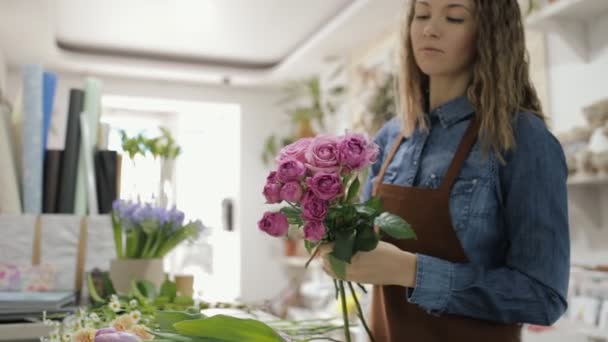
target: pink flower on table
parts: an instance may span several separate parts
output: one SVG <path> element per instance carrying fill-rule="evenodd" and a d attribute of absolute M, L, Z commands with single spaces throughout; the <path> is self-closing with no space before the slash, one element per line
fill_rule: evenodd
<path fill-rule="evenodd" d="M 293 181 L 298 181 L 303 179 L 306 173 L 306 166 L 302 162 L 295 160 L 285 160 L 279 164 L 277 172 L 277 179 L 281 182 L 285 183 Z"/>
<path fill-rule="evenodd" d="M 303 194 L 303 189 L 299 182 L 288 182 L 283 185 L 280 191 L 280 199 L 290 202 L 299 203 L 300 200 Z"/>
<path fill-rule="evenodd" d="M 322 135 L 314 138 L 308 147 L 305 154 L 307 165 L 308 168 L 315 172 L 323 171 L 328 172 L 339 170 L 338 138 L 328 135 Z"/>
<path fill-rule="evenodd" d="M 379 150 L 378 146 L 372 141 L 369 140 L 365 135 L 357 133 L 347 133 L 338 145 L 340 163 L 352 170 L 357 170 L 367 166 L 376 161 Z"/>
<path fill-rule="evenodd" d="M 287 234 L 289 226 L 289 223 L 287 218 L 283 213 L 279 212 L 268 212 L 264 213 L 263 218 L 258 221 L 258 228 L 263 231 L 272 236 L 277 237 L 283 236 Z"/>
<path fill-rule="evenodd" d="M 324 200 L 330 201 L 341 195 L 344 189 L 343 188 L 341 177 L 337 174 L 328 172 L 318 172 L 313 177 L 307 178 L 306 182 L 308 186 L 317 197 Z"/>
<path fill-rule="evenodd" d="M 311 138 L 303 138 L 298 140 L 293 143 L 288 145 L 281 149 L 276 159 L 276 163 L 280 163 L 290 159 L 297 160 L 301 162 L 305 162 L 306 161 L 305 157 L 305 153 L 313 139 Z"/>
<path fill-rule="evenodd" d="M 264 186 L 263 193 L 263 194 L 266 200 L 266 203 L 270 204 L 279 203 L 281 202 L 281 191 L 282 187 L 280 183 L 268 183 Z"/>
<path fill-rule="evenodd" d="M 314 242 L 316 242 L 322 239 L 325 234 L 326 230 L 325 227 L 322 222 L 318 221 L 310 221 L 305 224 L 304 229 L 303 227 L 305 239 Z"/>
<path fill-rule="evenodd" d="M 323 221 L 328 212 L 328 202 L 319 198 L 309 189 L 304 195 L 301 201 L 302 213 L 302 218 L 309 221 Z"/>
<path fill-rule="evenodd" d="M 119 332 L 112 328 L 104 328 L 106 329 L 101 329 L 97 331 L 94 342 L 138 342 L 140 341 L 138 337 L 130 333 L 124 332 Z"/>

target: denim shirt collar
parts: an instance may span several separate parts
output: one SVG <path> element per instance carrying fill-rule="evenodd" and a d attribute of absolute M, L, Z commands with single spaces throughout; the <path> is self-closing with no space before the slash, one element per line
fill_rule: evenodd
<path fill-rule="evenodd" d="M 455 98 L 454 98 L 432 110 L 429 115 L 438 117 L 440 122 L 444 128 L 448 128 L 458 122 L 467 118 L 472 115 L 475 111 L 474 105 L 470 102 L 466 96 L 460 96 Z"/>

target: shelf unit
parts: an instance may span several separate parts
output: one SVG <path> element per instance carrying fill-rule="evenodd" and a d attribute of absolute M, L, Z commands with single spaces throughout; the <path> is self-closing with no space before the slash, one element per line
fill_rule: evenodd
<path fill-rule="evenodd" d="M 527 28 L 538 31 L 547 32 L 556 32 L 571 46 L 582 59 L 589 61 L 592 49 L 589 38 L 589 33 L 592 28 L 593 22 L 597 19 L 608 16 L 608 1 L 604 0 L 558 0 L 545 6 L 527 17 L 526 22 Z"/>

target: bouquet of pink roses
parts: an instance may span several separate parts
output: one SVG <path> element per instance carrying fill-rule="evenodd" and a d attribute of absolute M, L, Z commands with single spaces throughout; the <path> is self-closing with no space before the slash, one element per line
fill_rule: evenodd
<path fill-rule="evenodd" d="M 360 251 L 370 251 L 376 248 L 383 232 L 396 239 L 415 238 L 415 234 L 409 225 L 399 216 L 383 211 L 382 204 L 378 198 L 373 198 L 361 204 L 358 199 L 360 184 L 359 177 L 362 171 L 376 161 L 379 151 L 378 146 L 362 134 L 348 133 L 343 136 L 320 135 L 313 138 L 303 138 L 283 148 L 276 159 L 277 169 L 269 174 L 263 192 L 268 204 L 273 204 L 285 202 L 289 205 L 275 212 L 266 212 L 258 223 L 258 227 L 263 231 L 275 237 L 282 237 L 286 235 L 290 226 L 294 226 L 303 231 L 305 245 L 311 256 L 306 265 L 315 257 L 318 247 L 325 243 L 334 242 L 333 252 L 329 256 L 333 272 L 341 278 L 345 278 L 346 263 L 350 262 L 352 256 Z M 345 298 L 345 283 L 347 283 L 358 309 L 358 314 L 371 340 L 374 340 L 366 323 L 352 283 L 336 279 L 336 295 L 341 297 L 346 340 L 350 342 L 348 315 Z M 380 231 L 376 232 L 374 227 L 378 227 Z"/>

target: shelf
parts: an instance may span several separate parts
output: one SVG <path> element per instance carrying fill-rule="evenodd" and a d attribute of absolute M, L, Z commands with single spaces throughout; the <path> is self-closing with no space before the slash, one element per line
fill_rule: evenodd
<path fill-rule="evenodd" d="M 568 182 L 568 186 L 589 186 L 608 185 L 608 176 L 604 175 L 576 175 L 569 177 Z"/>
<path fill-rule="evenodd" d="M 604 0 L 557 0 L 556 2 L 547 5 L 527 17 L 526 22 L 526 27 L 530 29 L 545 32 L 555 32 L 561 35 L 564 39 L 584 60 L 588 61 L 590 53 L 589 30 L 589 24 L 595 19 L 599 18 L 608 14 L 608 1 Z"/>

